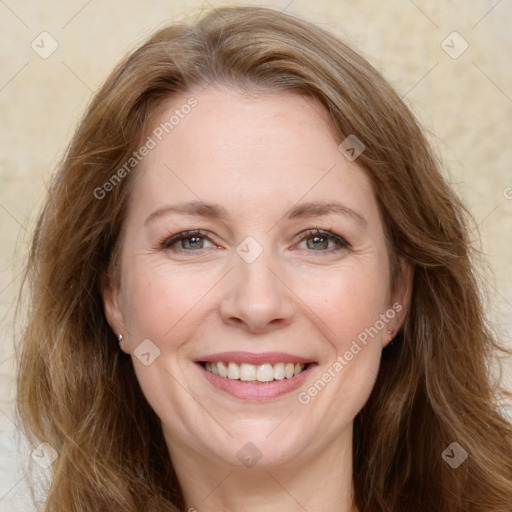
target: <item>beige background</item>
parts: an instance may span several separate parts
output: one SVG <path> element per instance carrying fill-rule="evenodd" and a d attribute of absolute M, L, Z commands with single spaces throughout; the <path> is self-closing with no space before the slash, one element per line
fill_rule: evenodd
<path fill-rule="evenodd" d="M 443 158 L 449 179 L 473 212 L 482 236 L 481 246 L 489 261 L 486 279 L 489 284 L 489 311 L 505 342 L 511 345 L 512 319 L 512 76 L 510 62 L 512 51 L 512 2 L 505 0 L 450 1 L 442 0 L 389 0 L 380 2 L 368 0 L 290 0 L 269 2 L 237 2 L 272 7 L 302 16 L 342 36 L 357 47 L 396 87 L 422 121 Z M 0 0 L 0 219 L 2 242 L 0 246 L 0 511 L 14 512 L 32 510 L 25 502 L 26 488 L 23 470 L 30 455 L 28 446 L 16 448 L 17 431 L 12 412 L 14 363 L 13 354 L 13 309 L 29 234 L 44 194 L 45 184 L 88 101 L 121 56 L 161 25 L 197 14 L 200 10 L 236 2 L 207 1 L 63 0 L 46 1 Z M 51 48 L 51 37 L 59 44 L 57 50 L 46 59 L 31 48 L 32 41 L 40 53 Z M 453 58 L 467 43 L 468 49 L 457 58 Z M 45 30 L 50 36 L 39 36 Z"/>

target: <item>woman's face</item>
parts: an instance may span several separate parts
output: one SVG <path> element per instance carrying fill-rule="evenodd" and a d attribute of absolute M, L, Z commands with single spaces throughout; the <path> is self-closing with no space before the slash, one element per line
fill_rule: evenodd
<path fill-rule="evenodd" d="M 170 451 L 221 463 L 272 465 L 307 459 L 342 440 L 351 441 L 352 421 L 364 405 L 374 385 L 382 351 L 403 317 L 404 285 L 392 291 L 383 225 L 369 180 L 356 162 L 340 151 L 321 108 L 308 99 L 294 94 L 267 94 L 251 99 L 233 92 L 209 88 L 194 95 L 198 105 L 180 110 L 190 97 L 175 98 L 157 124 L 167 122 L 177 108 L 182 114 L 162 140 L 151 134 L 156 144 L 143 159 L 132 191 L 121 252 L 120 284 L 111 283 L 103 292 L 107 317 L 115 332 L 124 334 L 122 349 L 132 355 L 135 372 L 145 396 L 160 418 Z M 171 238 L 180 233 L 187 235 L 180 240 Z"/>

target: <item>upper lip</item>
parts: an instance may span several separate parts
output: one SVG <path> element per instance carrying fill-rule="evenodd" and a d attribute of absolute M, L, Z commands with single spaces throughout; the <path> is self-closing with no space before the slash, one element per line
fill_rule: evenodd
<path fill-rule="evenodd" d="M 230 352 L 224 352 L 208 355 L 195 359 L 195 362 L 216 362 L 220 361 L 227 362 L 233 362 L 239 364 L 246 363 L 255 365 L 267 363 L 301 363 L 305 364 L 315 362 L 309 359 L 297 355 L 281 352 L 270 352 L 256 353 L 240 351 L 232 351 Z"/>

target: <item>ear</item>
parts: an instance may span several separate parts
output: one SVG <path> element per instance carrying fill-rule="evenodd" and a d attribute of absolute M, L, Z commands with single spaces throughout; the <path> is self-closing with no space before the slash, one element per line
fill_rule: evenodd
<path fill-rule="evenodd" d="M 398 274 L 391 288 L 390 301 L 388 307 L 396 313 L 394 317 L 388 324 L 386 328 L 392 331 L 390 335 L 385 337 L 383 346 L 387 345 L 401 328 L 403 324 L 410 306 L 413 284 L 414 270 L 413 266 L 410 262 L 400 259 Z"/>
<path fill-rule="evenodd" d="M 103 275 L 101 281 L 101 293 L 103 300 L 104 312 L 107 320 L 117 339 L 121 333 L 124 337 L 119 343 L 121 350 L 127 354 L 131 353 L 126 348 L 126 332 L 123 309 L 121 302 L 120 284 L 116 282 L 113 278 L 107 275 Z"/>

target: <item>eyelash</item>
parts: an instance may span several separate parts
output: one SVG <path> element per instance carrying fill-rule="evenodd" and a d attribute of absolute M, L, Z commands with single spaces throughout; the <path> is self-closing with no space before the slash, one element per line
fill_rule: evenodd
<path fill-rule="evenodd" d="M 311 228 L 303 232 L 300 236 L 299 243 L 312 237 L 318 236 L 334 240 L 339 246 L 333 249 L 315 251 L 313 250 L 310 252 L 317 252 L 330 254 L 337 252 L 341 249 L 350 249 L 351 247 L 350 243 L 344 238 L 328 230 L 322 230 L 316 227 L 313 229 Z M 172 246 L 181 240 L 191 238 L 195 236 L 203 238 L 213 243 L 206 233 L 201 230 L 189 230 L 161 239 L 159 242 L 160 249 L 165 250 L 173 250 L 174 252 L 189 253 L 195 252 L 195 249 L 172 249 Z"/>

